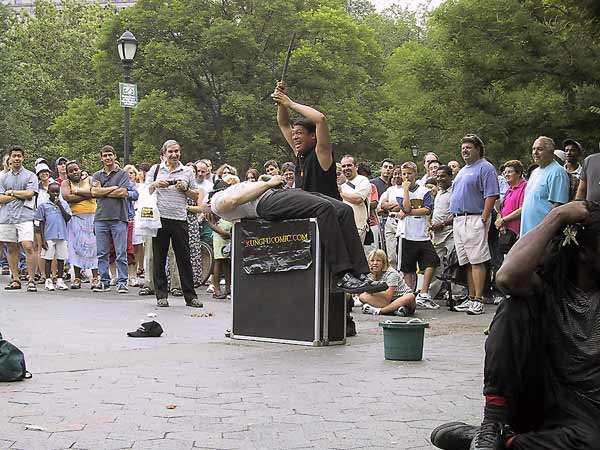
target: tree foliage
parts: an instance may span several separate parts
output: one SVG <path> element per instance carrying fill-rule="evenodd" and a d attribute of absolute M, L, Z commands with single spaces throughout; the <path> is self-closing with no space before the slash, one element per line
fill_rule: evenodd
<path fill-rule="evenodd" d="M 127 28 L 135 34 L 140 45 L 131 74 L 141 98 L 138 107 L 132 110 L 133 162 L 155 161 L 157 150 L 165 139 L 174 138 L 181 142 L 185 159 L 209 157 L 218 163 L 228 161 L 244 168 L 274 157 L 282 161 L 292 157 L 275 124 L 275 109 L 268 96 L 279 78 L 292 31 L 297 33 L 286 81 L 292 98 L 327 113 L 337 156 L 348 152 L 373 162 L 390 155 L 401 161 L 409 158 L 409 145 L 418 144 L 422 151 L 435 150 L 445 159 L 456 158 L 461 135 L 475 131 L 486 141 L 488 153 L 495 162 L 514 156 L 527 160 L 532 139 L 541 133 L 559 140 L 572 136 L 593 149 L 600 108 L 600 90 L 598 86 L 600 11 L 595 0 L 448 0 L 430 13 L 393 6 L 379 13 L 368 0 L 139 0 L 134 7 L 117 12 L 80 0 L 63 0 L 60 11 L 50 0 L 37 0 L 33 16 L 18 15 L 0 4 L 0 149 L 19 143 L 49 157 L 62 154 L 95 162 L 97 149 L 108 142 L 121 151 L 123 139 L 123 111 L 118 102 L 118 84 L 124 73 L 115 48 L 117 39 Z"/>

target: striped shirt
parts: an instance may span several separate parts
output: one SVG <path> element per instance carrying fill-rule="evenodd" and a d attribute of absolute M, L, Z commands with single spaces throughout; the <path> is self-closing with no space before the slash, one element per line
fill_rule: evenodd
<path fill-rule="evenodd" d="M 171 185 L 166 188 L 157 188 L 155 191 L 157 199 L 157 204 L 161 218 L 184 221 L 187 220 L 187 196 L 174 185 Z M 182 180 L 188 183 L 188 189 L 197 189 L 194 171 L 189 167 L 185 166 L 180 162 L 178 166 L 174 170 L 170 170 L 165 164 L 155 165 L 149 170 L 145 184 L 149 185 L 155 181 L 164 180 Z"/>

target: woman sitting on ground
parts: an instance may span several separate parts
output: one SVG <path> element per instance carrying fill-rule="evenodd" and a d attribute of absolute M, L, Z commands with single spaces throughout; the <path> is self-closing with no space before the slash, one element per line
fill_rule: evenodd
<path fill-rule="evenodd" d="M 383 250 L 378 249 L 370 252 L 367 258 L 370 271 L 369 278 L 378 281 L 384 281 L 389 286 L 387 290 L 381 292 L 360 294 L 359 300 L 364 304 L 362 310 L 364 314 L 385 315 L 394 315 L 404 317 L 414 314 L 416 307 L 415 296 L 410 288 L 406 283 L 401 274 L 388 265 L 387 256 Z"/>

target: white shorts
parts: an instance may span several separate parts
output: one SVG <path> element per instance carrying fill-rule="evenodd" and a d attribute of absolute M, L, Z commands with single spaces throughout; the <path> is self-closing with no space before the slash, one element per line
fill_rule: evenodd
<path fill-rule="evenodd" d="M 30 241 L 33 242 L 34 238 L 34 225 L 33 221 L 29 221 L 16 224 L 0 224 L 0 242 L 7 242 L 14 243 L 26 241 Z"/>
<path fill-rule="evenodd" d="M 53 259 L 62 260 L 66 260 L 68 257 L 68 250 L 67 241 L 63 240 L 46 240 L 48 249 L 44 250 L 42 247 L 41 254 L 41 258 L 45 260 L 55 260 Z"/>
<path fill-rule="evenodd" d="M 488 235 L 491 219 L 484 224 L 481 219 L 481 215 L 467 215 L 465 216 L 458 216 L 454 218 L 453 225 L 453 234 L 458 260 L 461 266 L 468 264 L 478 264 L 483 263 L 491 259 L 488 243 Z"/>

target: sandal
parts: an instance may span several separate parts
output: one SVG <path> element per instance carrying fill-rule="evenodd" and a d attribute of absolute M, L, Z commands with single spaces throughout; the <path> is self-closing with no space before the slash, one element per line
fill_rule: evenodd
<path fill-rule="evenodd" d="M 75 278 L 71 284 L 70 287 L 70 289 L 80 289 L 81 287 L 81 281 L 79 278 Z"/>
<path fill-rule="evenodd" d="M 5 286 L 4 290 L 19 290 L 22 288 L 21 284 L 19 280 L 12 280 L 9 285 Z"/>
<path fill-rule="evenodd" d="M 27 283 L 27 292 L 37 292 L 37 287 L 35 282 L 31 281 Z"/>
<path fill-rule="evenodd" d="M 224 293 L 217 294 L 216 293 L 212 295 L 212 298 L 217 299 L 226 299 L 228 294 Z"/>
<path fill-rule="evenodd" d="M 139 290 L 138 295 L 143 296 L 147 296 L 154 295 L 154 291 L 148 287 L 143 287 Z"/>
<path fill-rule="evenodd" d="M 186 306 L 192 307 L 199 308 L 203 307 L 203 303 L 198 300 L 194 298 L 195 299 L 187 300 L 186 301 Z"/>
<path fill-rule="evenodd" d="M 165 298 L 161 298 L 163 299 L 157 299 L 157 306 L 162 307 L 169 307 L 169 304 L 167 299 Z"/>
<path fill-rule="evenodd" d="M 94 277 L 92 280 L 91 284 L 90 289 L 93 289 L 92 290 L 99 287 L 99 283 L 100 285 L 98 278 Z"/>
<path fill-rule="evenodd" d="M 181 289 L 177 288 L 174 288 L 170 290 L 171 295 L 175 297 L 182 297 L 183 295 L 183 293 Z"/>

